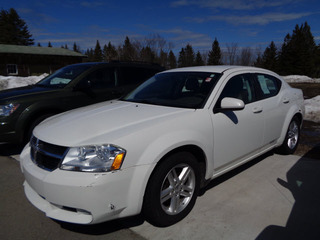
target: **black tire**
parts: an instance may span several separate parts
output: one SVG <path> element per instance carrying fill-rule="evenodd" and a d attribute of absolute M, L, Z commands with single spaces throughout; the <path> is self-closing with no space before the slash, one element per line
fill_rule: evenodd
<path fill-rule="evenodd" d="M 280 147 L 279 149 L 279 153 L 285 154 L 290 155 L 288 154 L 293 154 L 296 150 L 298 146 L 300 138 L 300 120 L 297 118 L 299 117 L 294 117 L 291 121 L 288 128 L 284 141 Z"/>
<path fill-rule="evenodd" d="M 169 156 L 157 166 L 150 178 L 147 187 L 144 198 L 143 213 L 147 221 L 152 224 L 159 227 L 165 227 L 176 223 L 183 219 L 192 210 L 199 192 L 200 180 L 200 174 L 199 165 L 195 157 L 191 154 L 187 152 L 178 152 Z"/>

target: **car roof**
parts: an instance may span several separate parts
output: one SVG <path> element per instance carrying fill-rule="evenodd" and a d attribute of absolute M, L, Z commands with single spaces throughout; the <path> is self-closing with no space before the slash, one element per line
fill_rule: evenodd
<path fill-rule="evenodd" d="M 243 66 L 217 65 L 214 65 L 210 66 L 200 66 L 190 67 L 178 68 L 165 71 L 163 72 L 208 72 L 219 73 L 223 73 L 227 71 L 238 71 L 242 70 L 247 71 L 256 71 L 267 72 L 275 74 L 275 73 L 265 69 L 254 67 L 247 66 Z"/>

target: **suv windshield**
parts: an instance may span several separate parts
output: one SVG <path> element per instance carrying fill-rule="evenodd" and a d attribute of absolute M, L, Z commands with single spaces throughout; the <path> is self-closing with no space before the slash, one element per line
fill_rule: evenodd
<path fill-rule="evenodd" d="M 39 82 L 35 85 L 47 86 L 45 87 L 61 88 L 65 87 L 68 84 L 74 79 L 82 73 L 93 66 L 89 65 L 72 65 L 60 69 L 51 75 L 50 75 Z"/>
<path fill-rule="evenodd" d="M 218 73 L 200 72 L 169 72 L 167 73 L 163 73 L 156 75 L 145 82 L 121 100 L 133 102 L 167 106 L 173 107 L 192 108 L 203 108 L 204 105 L 208 97 L 219 78 L 222 75 Z"/>

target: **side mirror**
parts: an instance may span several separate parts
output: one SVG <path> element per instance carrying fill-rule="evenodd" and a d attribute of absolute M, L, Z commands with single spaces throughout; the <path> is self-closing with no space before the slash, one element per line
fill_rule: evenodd
<path fill-rule="evenodd" d="M 239 99 L 226 97 L 221 100 L 221 104 L 220 108 L 216 109 L 215 108 L 215 112 L 228 111 L 238 111 L 244 109 L 245 105 L 243 101 Z"/>

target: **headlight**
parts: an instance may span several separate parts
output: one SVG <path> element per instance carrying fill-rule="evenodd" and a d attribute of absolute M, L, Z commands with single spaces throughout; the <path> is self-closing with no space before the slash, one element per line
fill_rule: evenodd
<path fill-rule="evenodd" d="M 19 106 L 19 104 L 11 104 L 13 103 L 5 105 L 0 105 L 0 116 L 8 116 L 12 114 Z"/>
<path fill-rule="evenodd" d="M 124 149 L 118 147 L 113 145 L 107 144 L 108 145 L 91 146 L 87 146 L 70 148 L 63 161 L 61 165 L 60 169 L 65 170 L 75 171 L 94 172 L 103 172 L 116 170 L 120 169 L 124 159 L 126 152 Z"/>

